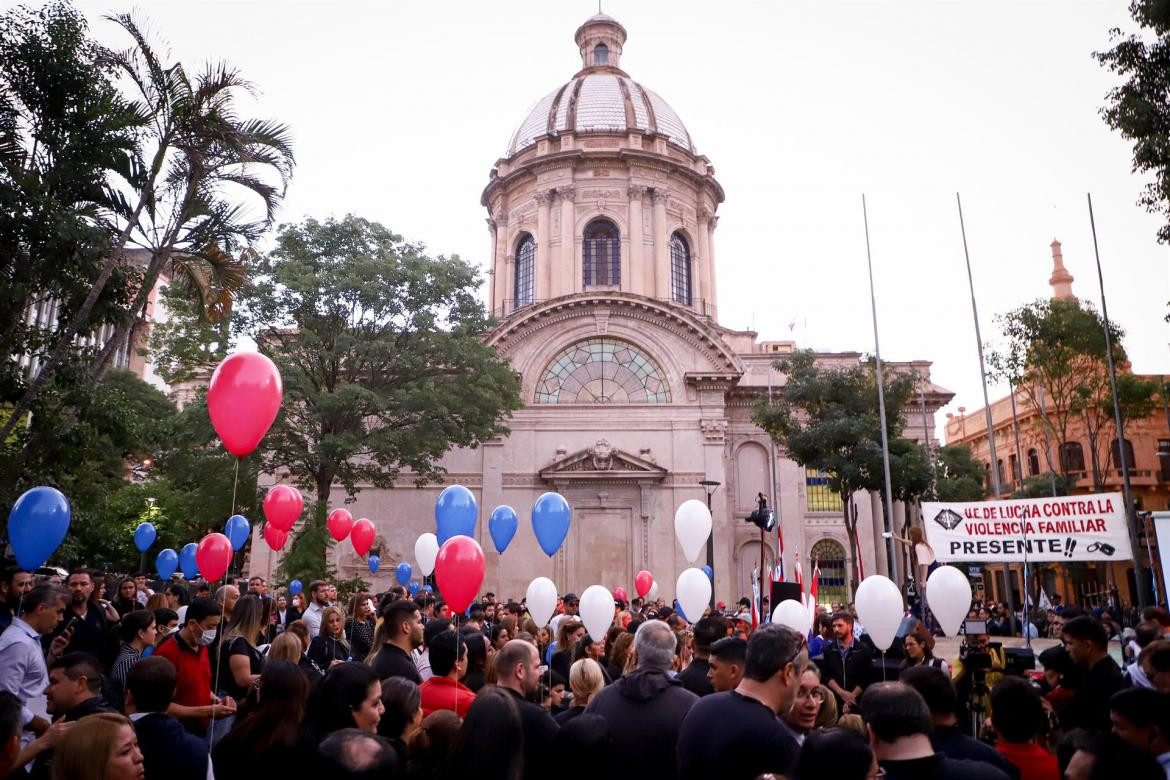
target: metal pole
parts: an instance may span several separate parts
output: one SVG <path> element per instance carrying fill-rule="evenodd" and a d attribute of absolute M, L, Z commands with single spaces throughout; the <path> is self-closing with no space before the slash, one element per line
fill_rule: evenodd
<path fill-rule="evenodd" d="M 965 224 L 962 211 L 960 195 L 956 192 L 956 197 L 969 285 L 981 378 L 982 388 L 985 405 L 985 421 L 988 438 L 990 461 L 990 470 L 995 500 L 1001 500 L 1001 489 L 995 445 L 995 437 L 987 385 L 983 346 L 981 335 L 969 253 L 965 231 Z M 1013 572 L 1010 564 L 1004 563 L 1006 597 L 1009 609 L 1009 631 L 1014 626 L 1014 598 L 1012 586 Z"/>
<path fill-rule="evenodd" d="M 787 571 L 784 567 L 784 559 L 783 530 L 782 526 L 783 518 L 779 510 L 777 483 L 778 460 L 775 439 L 769 436 L 770 453 L 771 457 L 770 472 L 771 504 L 776 516 L 777 539 L 778 543 L 777 551 L 778 563 L 782 571 Z M 768 402 L 770 407 L 772 403 L 772 369 L 769 365 L 768 382 Z"/>
<path fill-rule="evenodd" d="M 715 586 L 713 548 L 714 524 L 713 525 L 712 533 L 708 538 L 706 548 L 706 562 L 712 573 L 711 581 L 712 585 L 710 602 L 709 606 L 714 610 L 715 602 Z M 713 480 L 709 480 L 703 479 L 699 484 L 703 486 L 706 493 L 707 507 L 710 514 L 712 510 L 712 495 L 721 483 Z"/>
<path fill-rule="evenodd" d="M 1031 638 L 1028 630 L 1029 622 L 1030 591 L 1029 572 L 1029 552 L 1027 519 L 1022 522 L 1024 546 L 1022 628 L 1025 637 L 1027 650 L 1032 651 Z M 1014 383 L 1009 380 L 1009 386 L 1016 453 L 1016 465 L 1018 469 L 1019 480 L 1022 484 L 1024 471 L 1022 459 L 1023 452 L 1021 442 L 1015 395 Z M 1017 475 L 1013 473 L 1013 480 Z"/>
<path fill-rule="evenodd" d="M 1140 562 L 1140 549 L 1136 533 L 1136 519 L 1128 463 L 1128 454 L 1125 449 L 1122 417 L 1117 393 L 1116 372 L 1113 358 L 1111 330 L 1103 284 L 1103 275 L 1100 260 L 1091 195 L 1087 193 L 1087 198 L 1099 283 L 1106 348 L 1106 356 L 1113 402 L 1122 474 L 1127 523 L 1132 549 L 1136 593 L 1139 609 L 1147 606 L 1145 589 L 1143 587 L 1143 569 Z"/>
<path fill-rule="evenodd" d="M 870 291 L 871 295 L 871 309 L 874 329 L 876 374 L 879 408 L 881 442 L 883 459 L 883 471 L 885 491 L 885 524 L 888 568 L 891 579 L 897 582 L 898 576 L 893 536 L 894 527 L 893 512 L 893 498 L 889 459 L 883 375 L 878 334 L 878 325 L 867 214 L 866 199 L 863 193 L 862 198 Z"/>

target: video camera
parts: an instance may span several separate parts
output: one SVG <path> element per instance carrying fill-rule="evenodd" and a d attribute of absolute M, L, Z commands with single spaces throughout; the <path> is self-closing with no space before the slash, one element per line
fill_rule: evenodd
<path fill-rule="evenodd" d="M 993 668 L 993 660 L 991 650 L 1001 647 L 1001 643 L 978 644 L 978 637 L 988 634 L 987 621 L 983 620 L 968 619 L 964 621 L 963 626 L 964 641 L 960 649 L 960 659 L 965 669 L 975 674 L 977 678 L 981 678 Z"/>

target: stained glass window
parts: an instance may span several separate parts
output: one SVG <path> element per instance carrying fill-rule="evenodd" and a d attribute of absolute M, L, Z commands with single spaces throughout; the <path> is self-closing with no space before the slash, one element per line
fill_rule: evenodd
<path fill-rule="evenodd" d="M 516 247 L 515 264 L 514 306 L 516 309 L 533 304 L 533 292 L 534 260 L 535 244 L 531 235 L 525 233 Z"/>
<path fill-rule="evenodd" d="M 611 339 L 593 339 L 577 343 L 555 356 L 549 364 L 537 385 L 535 403 L 540 404 L 577 403 L 668 403 L 670 399 L 669 390 L 662 372 L 656 363 L 637 348 L 625 342 Z"/>
<path fill-rule="evenodd" d="M 830 487 L 828 475 L 822 471 L 806 468 L 806 503 L 808 512 L 842 512 L 842 501 L 840 495 Z"/>
<path fill-rule="evenodd" d="M 583 236 L 583 282 L 584 286 L 599 285 L 611 285 L 616 286 L 620 284 L 620 236 L 617 226 L 605 219 L 599 219 L 587 224 Z"/>
<path fill-rule="evenodd" d="M 687 305 L 691 305 L 691 266 L 689 249 L 685 239 L 680 233 L 676 232 L 671 236 L 670 245 L 670 260 L 672 300 Z"/>
<path fill-rule="evenodd" d="M 819 604 L 829 605 L 834 604 L 844 604 L 848 603 L 847 571 L 844 547 L 833 539 L 822 539 L 813 546 L 809 556 L 812 564 L 819 568 L 818 589 L 817 600 Z"/>

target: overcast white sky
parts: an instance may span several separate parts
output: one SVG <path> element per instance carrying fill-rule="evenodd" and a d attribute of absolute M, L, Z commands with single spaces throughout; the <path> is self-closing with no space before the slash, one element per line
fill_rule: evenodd
<path fill-rule="evenodd" d="M 1110 313 L 1129 333 L 1125 343 L 1137 372 L 1170 374 L 1167 250 L 1154 240 L 1158 221 L 1134 204 L 1144 181 L 1130 173 L 1130 145 L 1107 129 L 1097 113 L 1113 80 L 1090 56 L 1108 45 L 1109 27 L 1131 28 L 1125 0 L 1102 2 L 830 2 L 826 0 L 604 0 L 604 9 L 628 28 L 623 67 L 675 107 L 727 192 L 716 239 L 720 322 L 731 327 L 756 329 L 764 340 L 790 338 L 816 349 L 873 351 L 860 194 L 868 197 L 883 358 L 932 360 L 934 381 L 958 393 L 950 408 L 981 405 L 978 367 L 955 200 L 961 191 L 985 340 L 996 339 L 994 315 L 1049 293 L 1050 241 L 1059 238 L 1079 296 L 1099 301 L 1085 193 L 1093 193 Z M 438 253 L 454 253 L 486 269 L 489 239 L 479 198 L 490 169 L 533 102 L 571 77 L 581 64 L 571 35 L 598 7 L 588 0 L 368 2 L 193 2 L 78 0 L 99 40 L 124 47 L 126 41 L 102 13 L 137 9 L 185 63 L 226 58 L 263 90 L 255 113 L 289 123 L 296 139 L 297 169 L 281 221 L 355 213 L 377 220 Z"/>

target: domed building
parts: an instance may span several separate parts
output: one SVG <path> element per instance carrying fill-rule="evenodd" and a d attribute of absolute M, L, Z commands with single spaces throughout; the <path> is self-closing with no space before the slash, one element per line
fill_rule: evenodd
<path fill-rule="evenodd" d="M 716 598 L 729 603 L 751 592 L 750 575 L 761 559 L 761 533 L 746 520 L 761 493 L 779 513 L 788 572 L 798 551 L 803 561 L 820 560 L 822 601 L 846 601 L 859 553 L 864 572 L 882 571 L 873 550 L 882 543 L 876 498 L 858 502 L 859 538 L 847 538 L 839 497 L 828 490 L 824 478 L 785 458 L 752 420 L 752 405 L 761 394 L 782 391 L 783 379 L 770 364 L 796 346 L 790 341 L 759 341 L 755 332 L 726 329 L 718 323 L 716 256 L 717 211 L 725 196 L 710 162 L 668 102 L 621 69 L 627 30 L 614 19 L 598 13 L 575 31 L 582 69 L 537 102 L 514 131 L 481 196 L 491 237 L 489 304 L 499 323 L 485 338 L 512 364 L 520 378 L 525 406 L 509 421 L 510 435 L 473 450 L 454 450 L 444 458 L 448 484 L 463 484 L 475 493 L 481 513 L 477 535 L 489 561 L 482 591 L 520 598 L 534 576 L 549 576 L 562 592 L 580 592 L 589 585 L 624 586 L 632 596 L 635 572 L 651 571 L 664 598 L 673 598 L 677 576 L 690 565 L 703 566 L 705 555 L 689 564 L 674 536 L 673 517 L 683 500 L 710 498 L 714 522 L 712 555 Z M 433 503 L 444 485 L 415 488 L 408 473 L 394 490 L 363 489 L 351 511 L 376 521 L 383 569 L 376 584 L 387 587 L 397 560 L 413 561 L 417 535 L 434 530 Z M 563 493 L 574 511 L 568 538 L 551 559 L 542 552 L 531 529 L 530 512 L 537 497 L 549 490 Z M 516 508 L 521 527 L 504 554 L 495 553 L 486 520 L 499 504 Z M 346 543 L 334 550 L 341 576 L 370 575 Z M 927 382 L 925 415 L 929 418 L 952 396 Z M 773 566 L 780 542 L 774 532 L 764 540 L 764 559 Z M 823 361 L 856 364 L 861 353 L 821 354 Z M 928 378 L 929 362 L 910 364 Z M 934 437 L 932 423 L 916 433 Z"/>

